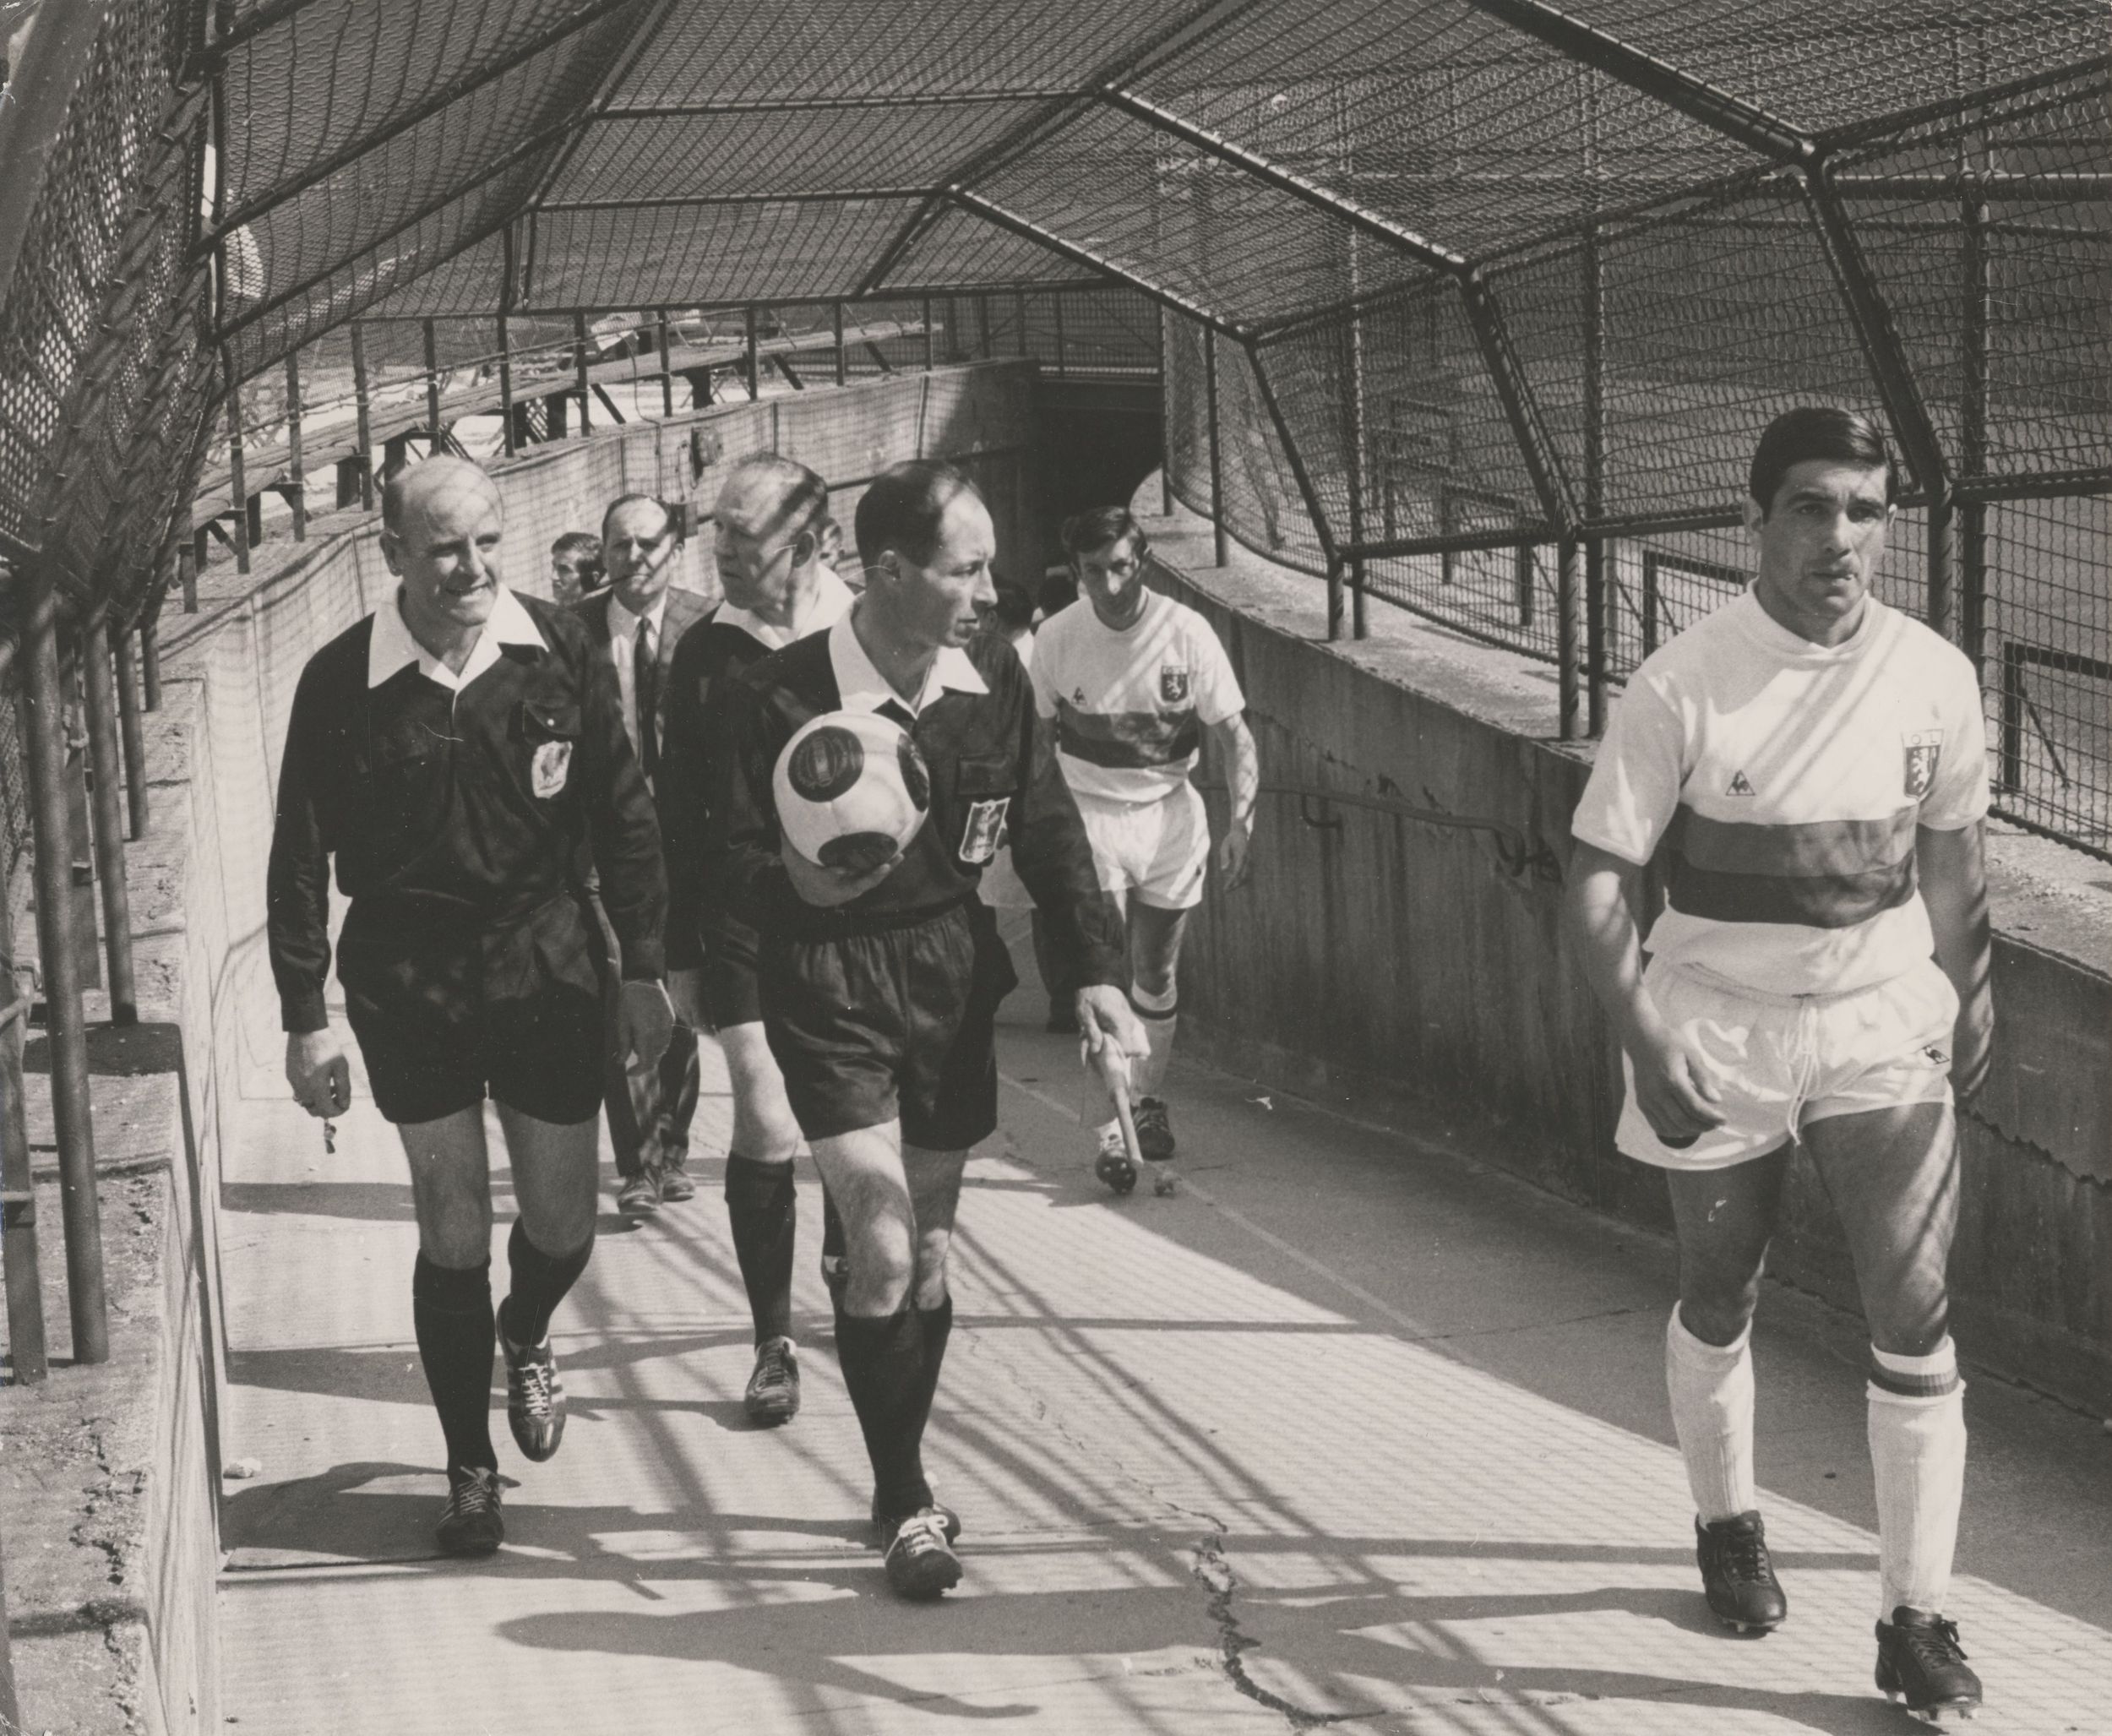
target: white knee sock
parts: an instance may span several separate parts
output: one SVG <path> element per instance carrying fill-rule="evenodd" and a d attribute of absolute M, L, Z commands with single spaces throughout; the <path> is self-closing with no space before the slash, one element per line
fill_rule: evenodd
<path fill-rule="evenodd" d="M 1148 1053 L 1132 1066 L 1132 1092 L 1137 1097 L 1160 1095 L 1178 1020 L 1177 990 L 1170 990 L 1162 995 L 1153 995 L 1133 985 L 1129 996 L 1151 1044 Z"/>
<path fill-rule="evenodd" d="M 1673 1418 L 1699 1517 L 1706 1524 L 1757 1508 L 1753 1465 L 1755 1385 L 1750 1348 L 1750 1325 L 1729 1346 L 1717 1347 L 1699 1340 L 1685 1327 L 1675 1304 L 1666 1335 L 1666 1375 Z"/>
<path fill-rule="evenodd" d="M 1873 1372 L 1868 1392 L 1868 1437 L 1874 1469 L 1881 1543 L 1881 1619 L 1888 1621 L 1900 1604 L 1929 1614 L 1943 1613 L 1951 1573 L 1962 1492 L 1967 1436 L 1954 1345 L 1947 1336 L 1934 1352 L 1925 1357 L 1897 1356 L 1873 1347 Z"/>

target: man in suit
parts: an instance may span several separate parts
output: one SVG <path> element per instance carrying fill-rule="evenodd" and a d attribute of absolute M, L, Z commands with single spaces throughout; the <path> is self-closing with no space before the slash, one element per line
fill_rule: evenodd
<path fill-rule="evenodd" d="M 670 585 L 683 545 L 679 530 L 666 504 L 650 496 L 626 493 L 610 504 L 602 523 L 602 559 L 610 583 L 574 606 L 598 653 L 612 661 L 621 698 L 623 718 L 649 788 L 656 788 L 665 734 L 670 671 L 677 643 L 707 612 L 707 603 L 693 593 Z M 689 1131 L 699 1096 L 698 1032 L 690 1019 L 678 1015 L 668 1045 L 656 1069 L 632 1072 L 612 1042 L 607 1054 L 605 1102 L 620 1178 L 618 1206 L 628 1217 L 655 1215 L 661 1204 L 689 1200 L 695 1190 L 685 1171 Z"/>

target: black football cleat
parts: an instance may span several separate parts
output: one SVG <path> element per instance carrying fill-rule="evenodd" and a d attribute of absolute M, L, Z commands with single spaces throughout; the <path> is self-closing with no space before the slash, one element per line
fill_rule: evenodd
<path fill-rule="evenodd" d="M 436 1532 L 438 1547 L 446 1554 L 464 1557 L 484 1557 L 495 1552 L 504 1539 L 498 1472 L 485 1467 L 456 1467 L 449 1470 L 450 1492 Z"/>
<path fill-rule="evenodd" d="M 937 1597 L 960 1582 L 961 1566 L 947 1537 L 944 1523 L 935 1508 L 926 1508 L 906 1518 L 886 1522 L 882 1527 L 885 1571 L 890 1586 L 898 1596 L 911 1601 L 927 1601 Z"/>
<path fill-rule="evenodd" d="M 1696 1520 L 1696 1554 L 1708 1608 L 1720 1623 L 1739 1633 L 1768 1632 L 1787 1619 L 1787 1600 L 1774 1572 L 1765 1539 L 1764 1524 L 1758 1511 L 1750 1511 L 1705 1525 Z"/>
<path fill-rule="evenodd" d="M 565 1425 L 566 1401 L 548 1336 L 537 1346 L 516 1347 L 504 1330 L 502 1306 L 498 1336 L 506 1369 L 509 1422 L 514 1442 L 525 1456 L 533 1462 L 544 1462 L 554 1456 L 561 1444 Z"/>
<path fill-rule="evenodd" d="M 776 1426 L 791 1421 L 800 1407 L 800 1379 L 794 1343 L 789 1337 L 778 1336 L 767 1341 L 758 1348 L 754 1364 L 744 1393 L 744 1409 L 750 1420 L 761 1426 Z"/>
<path fill-rule="evenodd" d="M 1983 1702 L 1982 1684 L 1966 1663 L 1955 1622 L 1902 1605 L 1894 1610 L 1891 1622 L 1879 1621 L 1875 1628 L 1879 1647 L 1875 1680 L 1878 1690 L 1914 1717 L 1931 1725 L 1974 1719 Z"/>

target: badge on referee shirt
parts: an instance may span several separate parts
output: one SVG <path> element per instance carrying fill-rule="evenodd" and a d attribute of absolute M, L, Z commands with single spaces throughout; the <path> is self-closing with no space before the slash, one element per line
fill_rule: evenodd
<path fill-rule="evenodd" d="M 566 786 L 573 743 L 570 740 L 547 741 L 537 745 L 531 761 L 531 784 L 533 793 L 538 799 L 547 799 L 560 794 Z"/>
<path fill-rule="evenodd" d="M 1903 787 L 1906 797 L 1918 798 L 1926 796 L 1932 786 L 1937 767 L 1943 736 L 1941 730 L 1928 730 L 1903 735 L 1904 755 Z"/>
<path fill-rule="evenodd" d="M 961 860 L 971 865 L 984 865 L 993 860 L 1002 840 L 1010 797 L 974 801 L 970 806 L 959 851 Z"/>

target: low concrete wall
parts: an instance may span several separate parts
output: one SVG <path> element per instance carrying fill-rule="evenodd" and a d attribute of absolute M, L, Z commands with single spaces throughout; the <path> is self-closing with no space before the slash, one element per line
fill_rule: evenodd
<path fill-rule="evenodd" d="M 1342 804 L 1264 797 L 1251 889 L 1207 900 L 1195 922 L 1183 971 L 1182 1003 L 1218 1060 L 1320 1097 L 1405 1096 L 1450 1107 L 1495 1131 L 1511 1167 L 1553 1192 L 1656 1227 L 1669 1226 L 1663 1179 L 1612 1147 L 1622 1090 L 1616 1044 L 1559 933 L 1560 865 L 1568 856 L 1567 820 L 1590 770 L 1590 746 L 1553 742 L 1553 672 L 1423 627 L 1374 601 L 1371 640 L 1324 644 L 1320 587 L 1242 552 L 1217 570 L 1202 521 L 1185 514 L 1151 524 L 1169 588 L 1208 615 L 1230 648 L 1247 693 L 1266 780 L 1368 794 L 1506 823 L 1532 841 L 1540 860 L 1519 872 L 1487 834 L 1437 828 Z M 1993 1080 L 1962 1122 L 1963 1203 L 1952 1268 L 1957 1337 L 1969 1358 L 2104 1416 L 2112 1412 L 2112 919 L 2077 856 L 2034 839 L 1995 837 L 1990 843 L 1999 936 L 1994 959 L 1998 1042 Z M 1856 1298 L 1846 1249 L 1815 1173 L 1799 1157 L 1773 1270 L 1851 1306 Z M 1158 511 L 1156 481 L 1137 496 L 1140 514 Z"/>

